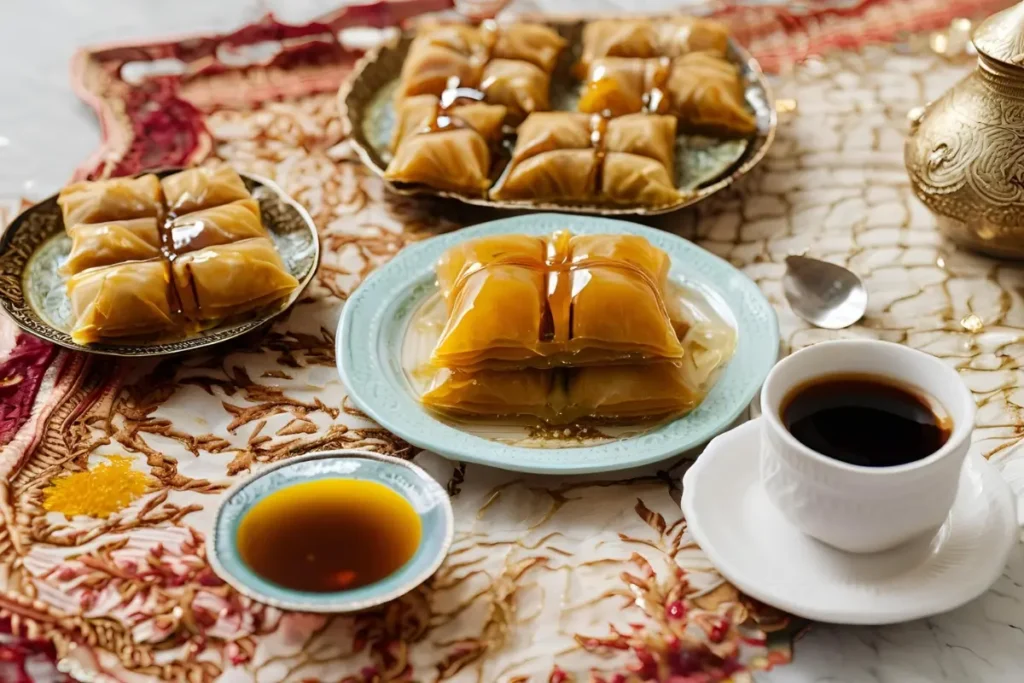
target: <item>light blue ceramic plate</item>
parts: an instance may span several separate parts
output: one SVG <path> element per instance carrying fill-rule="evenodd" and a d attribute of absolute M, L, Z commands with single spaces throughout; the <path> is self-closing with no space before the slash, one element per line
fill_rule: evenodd
<path fill-rule="evenodd" d="M 703 444 L 731 425 L 748 406 L 777 358 L 779 337 L 776 315 L 756 284 L 722 259 L 673 234 L 623 221 L 565 214 L 536 214 L 494 221 L 413 244 L 371 275 L 345 303 L 336 340 L 339 370 L 354 402 L 378 423 L 413 444 L 459 461 L 484 464 L 508 470 L 555 474 L 589 473 L 624 469 L 656 462 Z M 400 363 L 400 349 L 411 314 L 435 289 L 434 264 L 446 249 L 465 240 L 497 234 L 546 234 L 567 229 L 577 234 L 628 233 L 640 235 L 668 253 L 672 260 L 671 278 L 723 303 L 738 328 L 737 351 L 704 401 L 692 413 L 643 434 L 599 445 L 570 448 L 535 448 L 512 446 L 471 434 L 441 421 L 422 408 L 410 388 Z"/>
<path fill-rule="evenodd" d="M 453 539 L 453 514 L 449 498 L 442 486 L 420 468 L 406 461 L 366 451 L 341 450 L 319 453 L 282 462 L 236 485 L 228 494 L 218 510 L 213 533 L 211 564 L 217 574 L 241 593 L 259 602 L 285 609 L 309 612 L 338 613 L 363 610 L 394 599 L 413 589 L 432 575 L 442 562 Z M 369 480 L 386 485 L 408 500 L 419 515 L 422 523 L 422 540 L 413 557 L 394 573 L 379 581 L 356 589 L 327 593 L 306 592 L 289 589 L 268 581 L 255 574 L 241 558 L 236 541 L 240 521 L 254 505 L 269 494 L 291 485 L 325 478 L 339 478 Z"/>

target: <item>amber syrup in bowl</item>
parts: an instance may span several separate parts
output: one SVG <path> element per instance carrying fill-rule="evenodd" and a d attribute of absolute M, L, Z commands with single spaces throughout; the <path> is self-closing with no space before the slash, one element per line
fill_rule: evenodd
<path fill-rule="evenodd" d="M 327 478 L 293 485 L 272 493 L 260 501 L 243 517 L 238 533 L 238 548 L 246 563 L 261 577 L 285 587 L 303 591 L 328 592 L 356 588 L 374 583 L 391 575 L 412 557 L 419 545 L 422 533 L 420 518 L 408 500 L 387 486 L 374 481 L 338 478 Z"/>
<path fill-rule="evenodd" d="M 335 451 L 285 461 L 237 485 L 221 504 L 215 525 L 211 562 L 217 574 L 239 591 L 258 601 L 287 609 L 333 613 L 365 609 L 396 598 L 423 582 L 441 565 L 453 536 L 453 519 L 450 501 L 441 485 L 415 465 L 401 459 L 362 451 Z"/>

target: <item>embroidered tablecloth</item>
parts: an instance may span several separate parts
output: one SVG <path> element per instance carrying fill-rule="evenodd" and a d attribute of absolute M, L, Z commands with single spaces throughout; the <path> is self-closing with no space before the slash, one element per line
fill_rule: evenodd
<path fill-rule="evenodd" d="M 227 161 L 239 169 L 272 178 L 309 209 L 320 231 L 324 255 L 316 278 L 295 308 L 271 329 L 219 350 L 150 362 L 124 362 L 61 351 L 0 323 L 0 481 L 0 631 L 0 680 L 31 680 L 52 656 L 75 678 L 101 681 L 395 681 L 704 682 L 742 679 L 791 661 L 793 639 L 807 624 L 744 597 L 718 576 L 688 535 L 678 503 L 686 457 L 641 471 L 560 479 L 512 474 L 421 453 L 374 424 L 349 403 L 334 366 L 334 332 L 345 298 L 369 272 L 410 242 L 501 215 L 442 201 L 391 196 L 354 158 L 336 114 L 335 92 L 361 53 L 338 40 L 338 30 L 354 24 L 392 25 L 412 2 L 341 11 L 307 26 L 286 26 L 269 19 L 232 34 L 84 50 L 72 64 L 76 88 L 99 113 L 106 144 L 80 171 L 82 178 L 122 175 L 157 166 Z M 901 161 L 907 111 L 939 95 L 968 70 L 965 23 L 953 17 L 985 15 L 1007 3 L 981 0 L 950 3 L 868 1 L 714 8 L 773 73 L 782 117 L 778 139 L 765 162 L 734 189 L 696 208 L 651 221 L 723 256 L 756 280 L 778 310 L 787 351 L 835 336 L 874 337 L 905 343 L 943 357 L 958 368 L 980 400 L 976 446 L 1012 479 L 1024 481 L 1019 365 L 1024 356 L 1023 280 L 1018 269 L 958 250 L 937 234 L 932 217 L 912 197 Z M 333 448 L 367 448 L 416 460 L 448 488 L 456 511 L 456 539 L 448 560 L 430 582 L 398 601 L 364 614 L 334 618 L 281 612 L 241 598 L 211 572 L 205 554 L 214 511 L 225 488 L 258 467 L 298 454 Z M 869 313 L 860 325 L 840 333 L 810 329 L 785 307 L 780 283 L 785 255 L 803 251 L 850 266 L 864 277 L 871 295 Z M 113 508 L 106 518 L 65 515 L 45 509 L 58 489 Z M 1003 590 L 1024 601 L 1024 567 L 1012 566 Z M 1014 657 L 1010 648 L 987 663 L 998 670 Z M 10 201 L 0 208 L 1 225 L 22 207 Z M 125 482 L 135 481 L 146 491 L 133 500 Z"/>

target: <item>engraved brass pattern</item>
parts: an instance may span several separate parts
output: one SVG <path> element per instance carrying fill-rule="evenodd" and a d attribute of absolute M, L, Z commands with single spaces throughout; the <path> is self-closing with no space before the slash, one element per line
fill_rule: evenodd
<path fill-rule="evenodd" d="M 1019 68 L 1018 44 L 1024 44 L 1024 26 L 1019 25 L 1018 17 L 1024 17 L 1023 4 L 989 18 L 975 33 L 974 42 L 981 52 L 976 69 L 934 102 L 912 116 L 911 131 L 905 146 L 905 161 L 914 192 L 921 201 L 938 216 L 941 229 L 950 237 L 963 245 L 998 256 L 1024 258 L 1024 69 Z"/>

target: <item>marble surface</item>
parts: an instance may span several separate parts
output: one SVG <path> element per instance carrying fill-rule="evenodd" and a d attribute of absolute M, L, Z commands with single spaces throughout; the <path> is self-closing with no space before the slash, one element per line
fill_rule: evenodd
<path fill-rule="evenodd" d="M 723 211 L 715 223 L 697 228 L 705 247 L 725 253 L 780 300 L 776 280 L 785 251 L 810 250 L 810 255 L 846 264 L 864 277 L 871 301 L 865 322 L 839 336 L 869 336 L 908 344 L 935 354 L 956 367 L 980 400 L 973 447 L 998 465 L 1019 498 L 1024 491 L 1024 451 L 1015 432 L 1019 375 L 1014 362 L 1001 369 L 996 359 L 1016 349 L 1022 269 L 959 251 L 934 231 L 934 219 L 912 195 L 902 163 L 902 145 L 908 110 L 936 98 L 972 67 L 971 59 L 961 58 L 954 65 L 940 57 L 907 56 L 877 47 L 859 55 L 838 55 L 809 64 L 780 84 L 776 96 L 797 102 L 797 114 L 783 118 L 778 143 L 767 160 L 764 177 L 741 204 L 744 221 Z M 961 608 L 938 617 L 880 628 L 815 625 L 796 645 L 793 665 L 757 677 L 772 683 L 890 683 L 975 682 L 1007 683 L 1024 680 L 1024 665 L 1019 654 L 1024 644 L 1024 556 L 1018 543 L 1001 578 L 985 595 Z M 793 324 L 792 314 L 781 308 L 782 326 L 789 348 L 796 349 L 835 334 Z M 976 329 L 972 315 L 987 323 Z M 996 290 L 1008 292 L 1000 305 Z"/>
<path fill-rule="evenodd" d="M 1001 358 L 1021 355 L 1018 338 L 1024 311 L 1018 291 L 1024 278 L 1015 266 L 993 269 L 989 263 L 953 252 L 934 233 L 930 216 L 910 196 L 900 161 L 904 112 L 943 91 L 968 67 L 935 69 L 935 61 L 903 59 L 883 53 L 865 62 L 857 60 L 794 80 L 778 94 L 798 101 L 799 113 L 782 124 L 786 130 L 760 178 L 749 189 L 752 197 L 722 204 L 696 230 L 706 247 L 728 255 L 778 298 L 778 252 L 803 247 L 869 273 L 873 327 L 856 333 L 904 341 L 965 365 L 969 381 L 978 396 L 999 396 L 980 411 L 975 447 L 993 458 L 1020 495 L 1024 490 L 1024 455 L 1019 442 L 1019 418 L 1007 419 L 1023 404 L 1015 388 L 1021 375 L 1014 362 L 1000 367 Z M 0 107 L 0 197 L 41 197 L 53 192 L 98 145 L 99 135 L 92 113 L 72 95 L 66 65 L 77 46 L 106 41 L 139 39 L 193 31 L 228 30 L 273 10 L 286 20 L 302 21 L 338 5 L 331 0 L 137 2 L 133 0 L 8 0 L 0 5 L 0 82 L 5 106 Z M 1024 557 L 1019 546 L 1002 578 L 984 597 L 945 616 L 884 628 L 815 626 L 797 644 L 794 663 L 757 677 L 761 682 L 1010 683 L 1024 680 Z M 630 3 L 563 1 L 517 2 L 521 9 L 615 11 Z M 1003 323 L 979 334 L 964 334 L 940 322 L 974 314 Z M 825 336 L 784 319 L 790 345 L 800 347 Z M 885 74 L 903 69 L 917 69 L 915 92 Z M 1010 310 L 1000 312 L 999 293 L 1008 292 Z M 644 3 L 644 10 L 657 11 L 671 0 Z M 847 166 L 833 164 L 838 151 Z"/>

